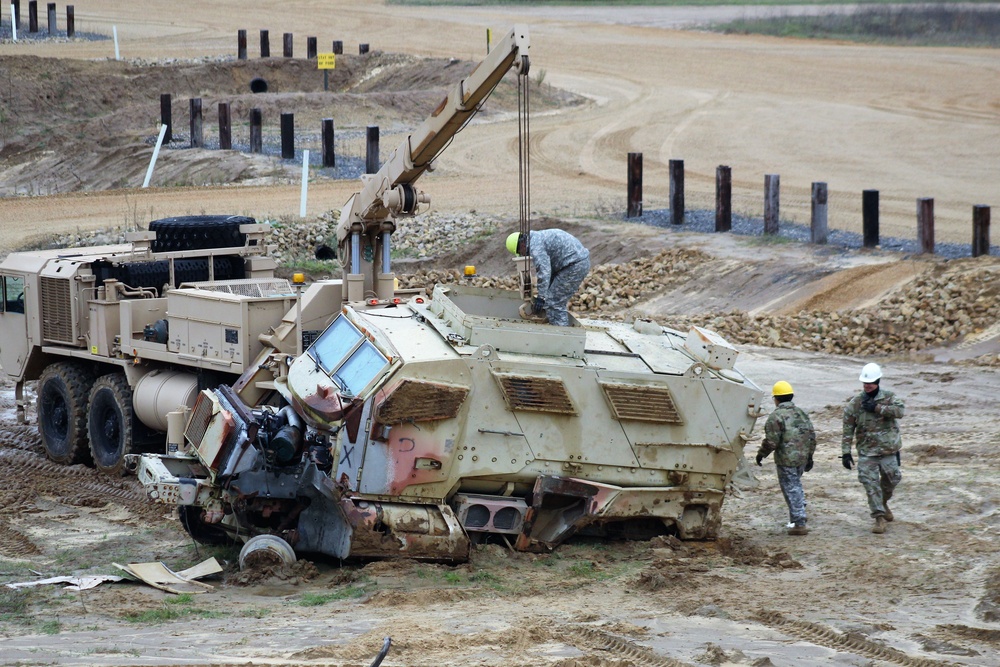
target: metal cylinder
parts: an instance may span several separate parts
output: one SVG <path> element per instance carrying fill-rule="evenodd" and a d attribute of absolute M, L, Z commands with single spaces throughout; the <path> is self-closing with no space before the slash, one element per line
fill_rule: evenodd
<path fill-rule="evenodd" d="M 174 370 L 154 371 L 142 377 L 133 389 L 133 405 L 136 416 L 147 426 L 159 431 L 168 431 L 168 413 L 175 411 L 182 406 L 193 408 L 198 392 L 198 383 L 196 375 Z"/>
<path fill-rule="evenodd" d="M 174 410 L 166 414 L 167 430 L 167 450 L 168 454 L 186 453 L 188 447 L 184 437 L 184 432 L 189 411 L 183 410 Z"/>

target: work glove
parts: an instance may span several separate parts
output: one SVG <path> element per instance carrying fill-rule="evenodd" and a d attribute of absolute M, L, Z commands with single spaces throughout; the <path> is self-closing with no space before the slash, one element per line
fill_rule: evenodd
<path fill-rule="evenodd" d="M 867 412 L 875 413 L 876 409 L 876 403 L 874 398 L 866 395 L 861 402 L 861 407 Z"/>
<path fill-rule="evenodd" d="M 814 458 L 810 455 L 804 468 L 805 472 L 808 472 L 812 470 L 814 464 L 813 459 Z"/>
<path fill-rule="evenodd" d="M 765 457 L 766 456 L 762 453 L 758 453 L 755 459 L 756 463 L 759 467 L 762 466 L 762 461 Z"/>
<path fill-rule="evenodd" d="M 854 463 L 852 455 L 848 453 L 842 455 L 842 463 L 845 469 L 851 470 Z"/>
<path fill-rule="evenodd" d="M 540 315 L 544 313 L 545 309 L 545 304 L 544 300 L 540 297 L 536 297 L 532 305 L 532 313 L 535 315 Z"/>

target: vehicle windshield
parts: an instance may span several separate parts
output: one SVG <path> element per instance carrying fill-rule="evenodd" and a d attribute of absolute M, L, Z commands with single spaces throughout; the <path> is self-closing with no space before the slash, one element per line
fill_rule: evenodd
<path fill-rule="evenodd" d="M 369 341 L 365 337 L 360 330 L 340 314 L 312 345 L 307 352 L 320 368 L 330 376 L 340 390 L 351 395 L 356 395 L 388 365 L 388 359 Z"/>

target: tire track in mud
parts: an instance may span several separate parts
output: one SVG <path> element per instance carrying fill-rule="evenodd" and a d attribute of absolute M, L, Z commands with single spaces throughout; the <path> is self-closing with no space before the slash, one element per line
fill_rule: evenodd
<path fill-rule="evenodd" d="M 836 650 L 853 653 L 867 658 L 888 662 L 906 667 L 961 667 L 958 663 L 911 656 L 901 651 L 864 638 L 854 633 L 843 633 L 827 626 L 807 621 L 785 619 L 779 612 L 765 611 L 758 614 L 754 620 L 785 633 L 815 644 Z"/>
<path fill-rule="evenodd" d="M 661 656 L 651 649 L 616 635 L 589 627 L 577 627 L 559 631 L 553 631 L 553 637 L 574 646 L 580 650 L 590 650 L 607 651 L 614 655 L 616 660 L 624 658 L 629 659 L 628 665 L 635 667 L 694 667 L 693 663 L 688 663 Z M 594 667 L 609 667 L 617 662 L 602 662 Z M 591 663 L 579 662 L 581 666 Z"/>
<path fill-rule="evenodd" d="M 139 519 L 158 520 L 164 511 L 149 500 L 136 479 L 110 477 L 81 465 L 69 466 L 52 462 L 44 458 L 38 451 L 41 447 L 33 427 L 13 427 L 5 425 L 0 428 L 0 442 L 4 443 L 0 451 L 0 514 L 19 514 L 40 511 L 37 502 L 40 497 L 48 497 L 63 505 L 78 507 L 102 507 L 111 502 L 124 506 Z"/>
<path fill-rule="evenodd" d="M 26 556 L 37 555 L 42 551 L 23 534 L 7 525 L 5 521 L 0 520 L 0 556 L 11 558 L 21 558 Z"/>

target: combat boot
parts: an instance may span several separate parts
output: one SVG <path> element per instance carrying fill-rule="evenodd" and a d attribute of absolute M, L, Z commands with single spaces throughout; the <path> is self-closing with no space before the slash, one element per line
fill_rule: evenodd
<path fill-rule="evenodd" d="M 872 529 L 872 533 L 879 534 L 885 533 L 887 523 L 885 517 L 880 515 L 875 518 L 874 525 Z"/>
<path fill-rule="evenodd" d="M 883 516 L 887 522 L 891 522 L 894 520 L 894 516 L 888 505 L 886 501 L 884 504 L 885 511 Z"/>
<path fill-rule="evenodd" d="M 807 535 L 809 531 L 805 525 L 795 525 L 787 530 L 787 535 Z"/>

